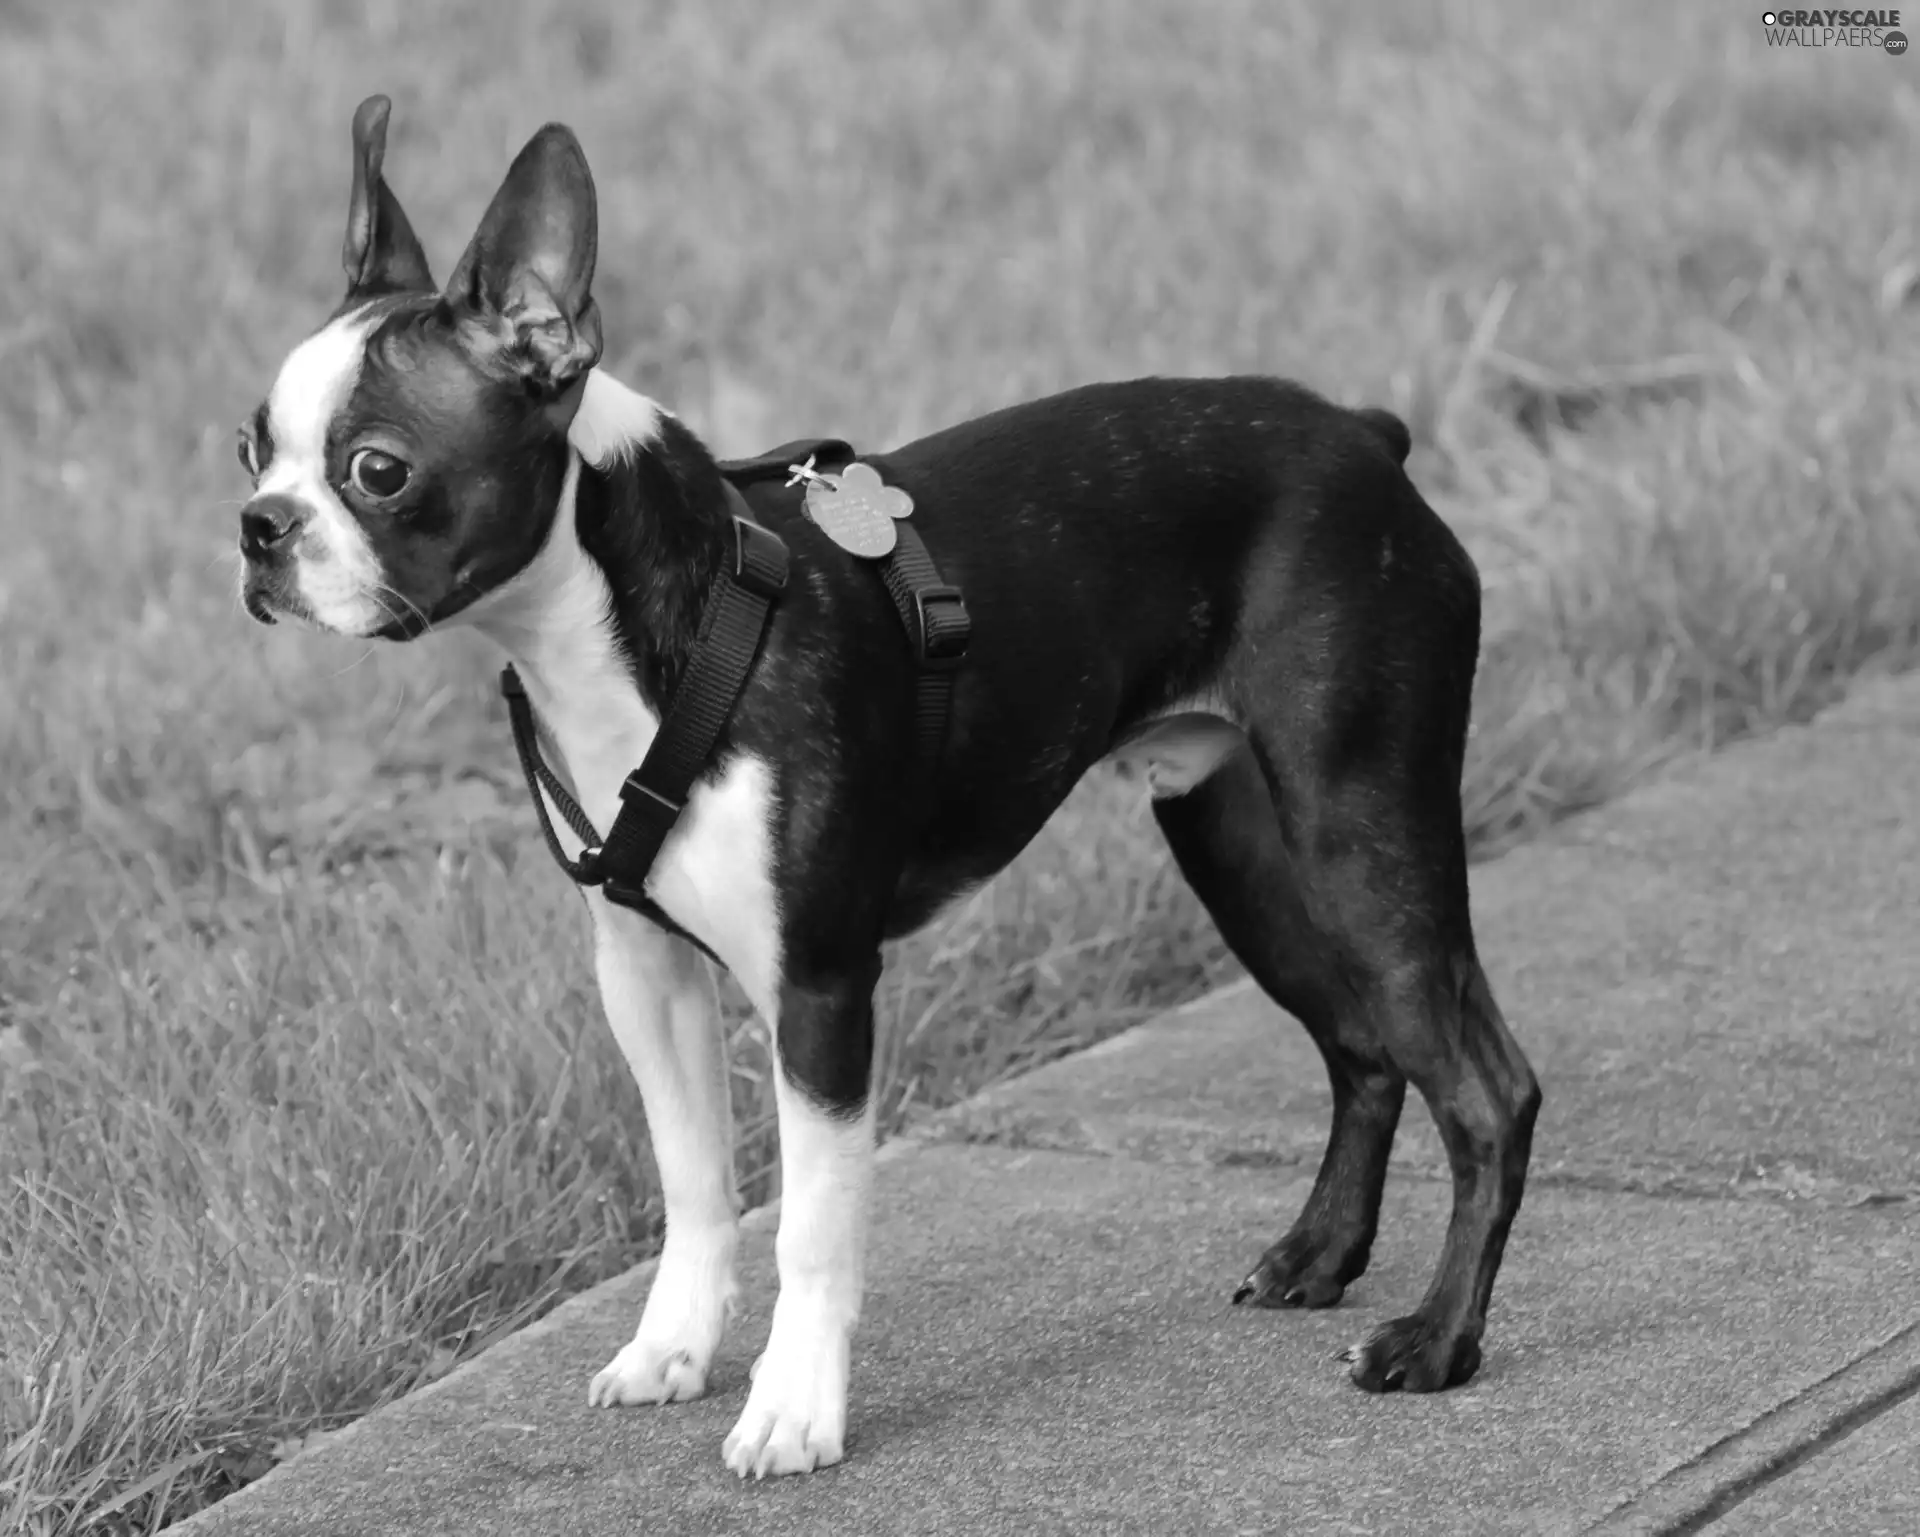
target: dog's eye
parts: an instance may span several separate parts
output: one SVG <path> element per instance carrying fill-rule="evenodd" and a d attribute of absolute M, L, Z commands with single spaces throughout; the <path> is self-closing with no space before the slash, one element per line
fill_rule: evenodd
<path fill-rule="evenodd" d="M 250 477 L 258 481 L 260 473 L 257 445 L 251 436 L 242 429 L 237 446 L 237 453 L 240 464 Z"/>
<path fill-rule="evenodd" d="M 349 468 L 349 477 L 355 488 L 371 500 L 384 501 L 399 495 L 405 488 L 410 478 L 410 469 L 403 461 L 378 449 L 362 449 L 354 455 Z"/>

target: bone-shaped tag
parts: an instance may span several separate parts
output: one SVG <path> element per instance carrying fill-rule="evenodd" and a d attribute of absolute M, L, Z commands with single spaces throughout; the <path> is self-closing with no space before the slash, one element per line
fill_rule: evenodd
<path fill-rule="evenodd" d="M 902 489 L 885 485 L 876 469 L 858 461 L 837 476 L 823 475 L 808 481 L 804 502 L 806 513 L 837 545 L 858 556 L 880 559 L 892 552 L 897 540 L 893 520 L 907 518 L 914 508 L 910 496 Z"/>

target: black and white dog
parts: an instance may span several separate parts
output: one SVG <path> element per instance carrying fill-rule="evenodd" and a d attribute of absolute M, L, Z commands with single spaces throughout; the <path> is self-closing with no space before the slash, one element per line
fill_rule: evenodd
<path fill-rule="evenodd" d="M 804 516 L 796 492 L 754 504 L 791 552 L 791 575 L 717 749 L 653 869 L 650 896 L 736 975 L 776 1043 L 782 1194 L 771 1335 L 723 1457 L 740 1475 L 805 1472 L 843 1457 L 851 1338 L 860 1310 L 874 1128 L 868 1090 L 880 948 L 1010 863 L 1090 767 L 1106 759 L 1145 767 L 1171 850 L 1238 958 L 1320 1046 L 1333 1086 L 1331 1141 L 1304 1210 L 1238 1289 L 1237 1302 L 1330 1307 L 1368 1263 L 1392 1140 L 1410 1079 L 1434 1113 L 1451 1163 L 1455 1201 L 1439 1265 L 1422 1305 L 1355 1348 L 1351 1376 L 1365 1390 L 1438 1391 L 1474 1374 L 1491 1291 L 1524 1184 L 1540 1091 L 1476 960 L 1459 786 L 1478 643 L 1480 592 L 1474 564 L 1403 473 L 1408 432 L 1386 412 L 1346 410 L 1278 379 L 1248 377 L 1093 385 L 970 421 L 866 461 L 913 498 L 913 523 L 972 611 L 972 646 L 954 681 L 947 741 L 931 782 L 915 783 L 914 663 L 882 582 Z M 574 135 L 549 124 L 519 154 L 444 290 L 381 173 L 388 103 L 373 97 L 356 117 L 343 305 L 291 353 L 240 438 L 255 490 L 241 514 L 244 603 L 258 620 L 292 617 L 343 635 L 406 639 L 462 619 L 493 637 L 515 662 L 579 803 L 605 828 L 684 668 L 712 581 L 733 547 L 729 503 L 715 460 L 679 420 L 599 371 L 594 184 Z M 604 1009 L 641 1089 L 664 1190 L 666 1244 L 636 1335 L 591 1382 L 595 1405 L 697 1398 L 735 1300 L 738 1205 L 714 979 L 697 946 L 588 891 Z"/>

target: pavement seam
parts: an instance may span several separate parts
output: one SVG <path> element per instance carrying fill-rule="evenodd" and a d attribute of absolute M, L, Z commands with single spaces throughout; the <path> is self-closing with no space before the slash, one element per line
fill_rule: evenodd
<path fill-rule="evenodd" d="M 1710 1528 L 1739 1503 L 1920 1392 L 1920 1323 L 1914 1323 L 1673 1469 L 1586 1530 L 1589 1537 L 1686 1537 Z"/>
<path fill-rule="evenodd" d="M 1035 1115 L 1030 1123 L 969 1124 L 967 1117 L 996 1110 L 989 1095 L 945 1109 L 896 1133 L 894 1140 L 929 1146 L 978 1146 L 1128 1161 L 1159 1166 L 1238 1170 L 1261 1169 L 1314 1171 L 1318 1166 L 1321 1152 L 1247 1149 L 1182 1156 L 1174 1149 L 1157 1149 L 1147 1140 L 1122 1141 L 1098 1132 L 1084 1118 Z M 1527 1189 L 1567 1189 L 1662 1200 L 1760 1203 L 1793 1209 L 1839 1212 L 1903 1207 L 1920 1198 L 1920 1187 L 1884 1188 L 1830 1181 L 1830 1190 L 1788 1188 L 1759 1180 L 1722 1180 L 1652 1172 L 1644 1174 L 1599 1172 L 1562 1168 L 1532 1168 L 1527 1177 Z M 1391 1163 L 1389 1179 L 1449 1185 L 1453 1175 L 1443 1164 Z"/>

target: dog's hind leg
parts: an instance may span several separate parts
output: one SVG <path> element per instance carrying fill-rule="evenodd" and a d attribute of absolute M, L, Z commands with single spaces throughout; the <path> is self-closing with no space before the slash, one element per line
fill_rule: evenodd
<path fill-rule="evenodd" d="M 692 945 L 595 896 L 588 898 L 595 917 L 597 971 L 608 1020 L 639 1086 L 663 1193 L 666 1227 L 663 1249 L 635 1337 L 591 1380 L 589 1402 L 596 1405 L 660 1403 L 698 1398 L 706 1389 L 708 1369 L 735 1302 L 738 1205 L 732 1165 L 731 1113 L 718 997 L 710 967 Z"/>
<path fill-rule="evenodd" d="M 1440 1132 L 1453 1180 L 1452 1212 L 1437 1268 L 1418 1310 L 1382 1326 L 1352 1353 L 1352 1380 L 1369 1391 L 1434 1391 L 1468 1381 L 1478 1369 L 1488 1306 L 1509 1231 L 1520 1205 L 1540 1095 L 1533 1073 L 1496 1007 L 1474 949 L 1468 921 L 1464 880 L 1438 879 L 1414 835 L 1394 828 L 1391 814 L 1364 796 L 1336 797 L 1302 840 L 1322 853 L 1308 887 L 1329 931 L 1338 935 L 1351 988 L 1350 1017 L 1371 1027 L 1382 1050 L 1423 1096 Z"/>
<path fill-rule="evenodd" d="M 1330 1138 L 1311 1192 L 1293 1227 L 1268 1249 L 1233 1299 L 1268 1307 L 1332 1307 L 1368 1264 L 1394 1132 L 1401 1110 L 1406 1082 L 1369 1025 L 1357 1016 L 1332 948 L 1317 934 L 1286 847 L 1268 784 L 1248 746 L 1241 746 L 1210 777 L 1184 796 L 1154 801 L 1154 814 L 1186 879 L 1212 915 L 1226 944 L 1270 997 L 1304 1024 L 1324 1057 L 1334 1097 Z"/>
<path fill-rule="evenodd" d="M 1399 565 L 1381 561 L 1377 602 L 1249 644 L 1234 663 L 1255 759 L 1268 783 L 1301 915 L 1297 936 L 1316 951 L 1313 975 L 1322 979 L 1303 1015 L 1317 1035 L 1372 1075 L 1349 1093 L 1353 1202 L 1364 1211 L 1375 1197 L 1400 1075 L 1419 1089 L 1438 1125 L 1453 1177 L 1453 1209 L 1438 1268 L 1419 1310 L 1386 1324 L 1354 1352 L 1352 1378 L 1366 1390 L 1433 1391 L 1468 1380 L 1478 1367 L 1488 1302 L 1523 1188 L 1540 1093 L 1533 1073 L 1496 1007 L 1477 957 L 1470 919 L 1460 784 L 1478 636 L 1478 589 L 1465 558 L 1450 541 L 1420 541 L 1410 525 Z M 1341 1167 L 1340 1122 L 1328 1164 Z M 1273 948 L 1294 937 L 1275 924 Z"/>

